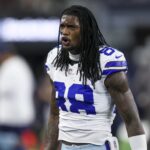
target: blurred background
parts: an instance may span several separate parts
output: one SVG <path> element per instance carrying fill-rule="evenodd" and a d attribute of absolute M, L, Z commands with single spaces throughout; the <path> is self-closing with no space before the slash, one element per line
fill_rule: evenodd
<path fill-rule="evenodd" d="M 88 7 L 94 14 L 98 22 L 100 29 L 108 43 L 114 47 L 124 52 L 128 62 L 129 72 L 128 71 L 129 82 L 135 98 L 146 133 L 148 144 L 150 139 L 150 79 L 149 81 L 150 71 L 150 4 L 150 0 L 94 0 L 45 0 L 0 0 L 0 83 L 0 135 L 0 150 L 38 150 L 42 149 L 42 142 L 44 129 L 47 122 L 47 118 L 49 110 L 48 100 L 49 94 L 48 80 L 45 76 L 44 71 L 44 64 L 47 54 L 57 43 L 57 38 L 59 22 L 59 17 L 62 11 L 67 7 L 74 4 L 79 4 Z M 115 124 L 113 127 L 113 134 L 119 138 L 120 146 L 120 150 L 130 150 L 127 140 L 127 137 L 124 125 L 119 115 L 115 120 Z M 12 96 L 17 97 L 13 102 L 8 101 L 10 96 L 12 100 Z M 19 90 L 25 92 L 18 96 Z M 14 90 L 18 91 L 14 94 L 13 94 Z M 21 97 L 27 100 L 24 100 L 19 97 Z M 25 114 L 22 116 L 18 114 Z M 26 118 L 22 120 L 19 118 Z"/>

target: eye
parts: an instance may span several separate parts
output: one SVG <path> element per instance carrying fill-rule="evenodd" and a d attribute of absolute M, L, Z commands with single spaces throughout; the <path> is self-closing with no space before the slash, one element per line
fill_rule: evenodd
<path fill-rule="evenodd" d="M 63 24 L 62 24 L 60 25 L 60 29 L 62 29 L 66 26 Z"/>
<path fill-rule="evenodd" d="M 68 28 L 74 29 L 77 28 L 73 25 L 69 25 Z"/>
<path fill-rule="evenodd" d="M 68 25 L 68 28 L 72 29 L 70 30 L 74 30 L 78 28 L 79 28 L 79 26 L 73 25 Z"/>

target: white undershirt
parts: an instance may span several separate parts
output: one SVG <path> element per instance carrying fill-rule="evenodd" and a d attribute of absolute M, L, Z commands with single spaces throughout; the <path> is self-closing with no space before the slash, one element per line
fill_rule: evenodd
<path fill-rule="evenodd" d="M 79 61 L 80 57 L 80 54 L 77 54 L 75 55 L 69 52 L 69 58 L 74 61 Z"/>

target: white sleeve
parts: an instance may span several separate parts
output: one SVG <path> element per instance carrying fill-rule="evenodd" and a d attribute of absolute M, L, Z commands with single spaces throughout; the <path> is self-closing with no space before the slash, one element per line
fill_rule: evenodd
<path fill-rule="evenodd" d="M 111 47 L 107 47 L 100 49 L 100 60 L 102 72 L 102 76 L 107 76 L 114 73 L 122 71 L 127 72 L 127 62 L 123 53 Z"/>
<path fill-rule="evenodd" d="M 45 64 L 45 68 L 48 74 L 51 76 L 53 65 L 52 63 L 55 58 L 57 54 L 57 48 L 52 49 L 48 54 L 47 57 Z"/>
<path fill-rule="evenodd" d="M 52 52 L 50 51 L 47 56 L 45 64 L 45 68 L 47 72 L 50 70 L 52 61 L 51 62 L 51 58 Z"/>

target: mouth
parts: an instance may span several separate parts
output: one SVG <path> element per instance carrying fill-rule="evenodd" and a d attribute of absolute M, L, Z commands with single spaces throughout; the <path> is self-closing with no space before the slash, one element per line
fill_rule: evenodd
<path fill-rule="evenodd" d="M 70 42 L 71 42 L 69 38 L 65 37 L 62 37 L 61 40 L 62 46 L 66 47 L 70 46 Z"/>

